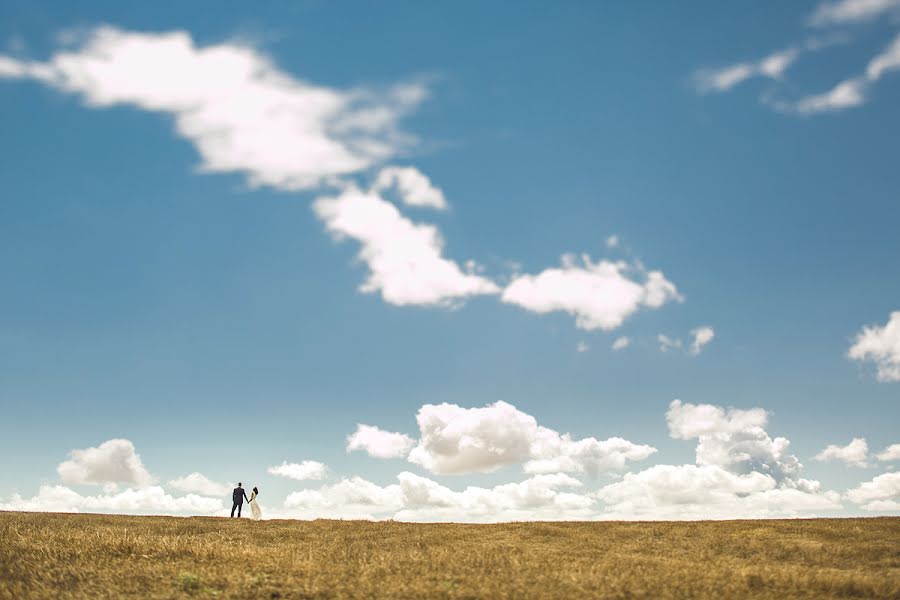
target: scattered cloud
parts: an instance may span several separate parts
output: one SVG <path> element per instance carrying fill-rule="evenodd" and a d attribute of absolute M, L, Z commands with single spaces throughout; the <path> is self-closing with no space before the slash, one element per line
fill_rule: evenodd
<path fill-rule="evenodd" d="M 611 347 L 613 351 L 619 351 L 628 347 L 631 343 L 631 339 L 626 336 L 622 336 L 614 340 Z"/>
<path fill-rule="evenodd" d="M 694 80 L 697 89 L 700 93 L 723 92 L 728 91 L 746 80 L 756 77 L 762 77 L 779 80 L 801 53 L 797 48 L 787 48 L 773 53 L 758 61 L 739 63 L 716 69 L 702 69 L 695 73 Z"/>
<path fill-rule="evenodd" d="M 659 346 L 660 352 L 667 352 L 671 349 L 680 349 L 683 345 L 681 340 L 677 338 L 671 338 L 664 334 L 658 334 L 657 339 Z"/>
<path fill-rule="evenodd" d="M 62 481 L 72 484 L 94 484 L 125 483 L 140 487 L 150 485 L 154 479 L 145 468 L 131 441 L 126 439 L 111 439 L 95 447 L 73 450 L 70 454 L 70 460 L 65 461 L 58 466 L 57 470 Z"/>
<path fill-rule="evenodd" d="M 606 246 L 611 249 L 616 247 L 620 244 L 620 239 L 618 235 L 613 234 L 613 235 L 608 236 L 605 242 Z"/>
<path fill-rule="evenodd" d="M 690 354 L 695 356 L 700 354 L 701 351 L 704 346 L 713 340 L 715 333 L 713 328 L 709 326 L 701 326 L 690 331 L 693 338 L 690 348 Z"/>
<path fill-rule="evenodd" d="M 900 460 L 900 444 L 892 444 L 886 448 L 880 453 L 875 456 L 880 461 L 886 462 L 891 461 L 896 461 Z"/>
<path fill-rule="evenodd" d="M 829 445 L 815 456 L 814 459 L 821 462 L 836 461 L 842 462 L 850 466 L 864 468 L 869 466 L 867 462 L 868 456 L 868 446 L 865 438 L 854 438 L 847 446 Z"/>
<path fill-rule="evenodd" d="M 870 90 L 886 73 L 900 68 L 900 35 L 897 35 L 884 51 L 871 59 L 865 73 L 840 81 L 824 92 L 807 95 L 796 100 L 786 100 L 778 96 L 777 89 L 785 86 L 779 85 L 762 95 L 761 102 L 782 113 L 806 116 L 841 111 L 865 104 Z M 851 37 L 845 31 L 807 38 L 803 43 L 793 45 L 774 52 L 759 60 L 736 63 L 719 68 L 698 70 L 693 76 L 698 93 L 725 92 L 752 78 L 766 78 L 781 84 L 786 79 L 785 74 L 790 67 L 801 55 L 851 41 Z M 808 20 L 808 24 L 815 27 L 839 25 L 854 25 L 888 15 L 900 16 L 900 0 L 840 0 L 820 4 Z"/>
<path fill-rule="evenodd" d="M 804 97 L 795 102 L 789 102 L 777 100 L 768 100 L 769 104 L 774 108 L 783 112 L 807 116 L 823 113 L 839 111 L 863 105 L 866 101 L 866 96 L 875 83 L 881 79 L 886 73 L 900 69 L 900 34 L 898 34 L 883 52 L 871 59 L 864 74 L 846 79 L 838 83 L 828 91 Z"/>
<path fill-rule="evenodd" d="M 417 169 L 412 167 L 388 167 L 381 170 L 372 188 L 373 192 L 382 192 L 396 187 L 402 202 L 410 206 L 434 208 L 440 210 L 446 210 L 448 205 L 442 191 L 433 185 L 428 177 Z"/>
<path fill-rule="evenodd" d="M 627 461 L 642 460 L 655 452 L 654 448 L 614 437 L 601 441 L 591 437 L 573 441 L 572 436 L 538 425 L 534 417 L 505 402 L 500 401 L 480 408 L 464 408 L 454 404 L 423 405 L 416 416 L 421 436 L 408 457 L 409 461 L 437 474 L 488 473 L 507 465 L 524 463 L 524 470 L 529 473 L 568 472 L 596 474 L 623 469 Z"/>
<path fill-rule="evenodd" d="M 160 486 L 151 486 L 138 489 L 130 488 L 120 492 L 85 496 L 67 487 L 59 485 L 42 485 L 35 496 L 27 499 L 15 493 L 9 500 L 0 504 L 0 510 L 6 510 L 36 512 L 90 512 L 156 514 L 188 514 L 221 515 L 225 514 L 225 507 L 221 499 L 189 494 L 179 497 L 170 496 Z"/>
<path fill-rule="evenodd" d="M 399 131 L 398 121 L 426 98 L 428 90 L 420 83 L 401 84 L 385 90 L 361 88 L 338 90 L 301 81 L 282 71 L 256 49 L 236 42 L 197 47 L 187 32 L 148 33 L 132 32 L 106 26 L 89 31 L 79 48 L 57 52 L 46 62 L 24 61 L 0 55 L 0 77 L 33 79 L 63 92 L 81 95 L 86 105 L 98 109 L 122 104 L 173 116 L 177 134 L 191 142 L 201 157 L 203 172 L 243 172 L 251 185 L 264 185 L 287 190 L 315 188 L 341 176 L 361 172 L 398 154 L 413 143 L 413 138 Z"/>
<path fill-rule="evenodd" d="M 626 263 L 602 260 L 594 264 L 588 255 L 583 255 L 581 265 L 574 255 L 567 254 L 562 257 L 562 267 L 545 270 L 536 275 L 517 275 L 503 291 L 501 300 L 533 312 L 542 313 L 561 311 L 573 315 L 576 319 L 576 326 L 584 330 L 611 330 L 616 328 L 641 307 L 657 309 L 670 301 L 683 301 L 674 283 L 666 279 L 661 271 L 648 272 L 641 283 L 629 277 L 631 269 Z"/>
<path fill-rule="evenodd" d="M 472 410 L 449 404 L 422 406 L 417 417 L 421 435 L 408 460 L 438 474 L 489 472 L 506 465 L 522 464 L 528 478 L 491 487 L 467 486 L 457 491 L 428 478 L 405 471 L 397 475 L 396 482 L 383 485 L 358 477 L 345 477 L 339 481 L 289 493 L 281 506 L 267 506 L 267 516 L 287 518 L 340 518 L 393 519 L 405 521 L 463 521 L 480 522 L 575 519 L 704 519 L 812 516 L 842 508 L 840 493 L 822 490 L 818 482 L 800 478 L 801 464 L 788 452 L 789 442 L 783 438 L 772 439 L 765 430 L 769 413 L 759 408 L 744 410 L 705 404 L 690 404 L 674 400 L 665 415 L 672 439 L 697 440 L 696 464 L 652 466 L 592 490 L 579 477 L 622 471 L 633 461 L 645 460 L 657 450 L 616 437 L 601 441 L 594 438 L 576 439 L 539 425 L 533 417 L 502 401 Z M 0 510 L 45 511 L 81 511 L 147 514 L 227 514 L 222 499 L 229 489 L 196 472 L 168 482 L 172 488 L 193 492 L 177 498 L 155 485 L 121 490 L 110 488 L 98 495 L 83 495 L 64 485 L 43 485 L 31 499 L 15 494 L 0 502 Z M 845 498 L 868 511 L 894 511 L 900 509 L 900 474 L 886 474 L 845 492 Z M 412 438 L 361 425 L 347 440 L 359 438 L 359 448 L 372 454 L 402 456 Z M 306 461 L 269 468 L 271 474 L 302 480 L 323 478 L 328 470 L 322 462 Z M 891 456 L 898 453 L 894 444 L 882 453 Z M 840 448 L 832 455 L 845 457 L 848 453 Z"/>
<path fill-rule="evenodd" d="M 194 472 L 185 476 L 169 481 L 168 486 L 180 491 L 194 493 L 207 496 L 227 496 L 231 489 L 224 484 L 215 482 L 198 472 Z"/>
<path fill-rule="evenodd" d="M 846 492 L 845 496 L 853 503 L 861 505 L 863 509 L 873 511 L 900 511 L 900 472 L 896 473 L 888 473 L 876 476 L 871 481 L 862 483 L 857 487 Z"/>
<path fill-rule="evenodd" d="M 877 368 L 877 380 L 881 382 L 900 382 L 900 311 L 895 311 L 890 314 L 888 322 L 883 326 L 872 326 L 864 327 L 860 333 L 856 336 L 854 344 L 850 347 L 847 356 L 853 360 L 874 362 Z"/>
<path fill-rule="evenodd" d="M 269 467 L 266 472 L 273 475 L 300 481 L 309 480 L 320 480 L 325 478 L 328 473 L 328 467 L 323 463 L 317 461 L 305 460 L 300 463 L 289 463 L 285 460 L 281 465 Z"/>
<path fill-rule="evenodd" d="M 415 440 L 406 434 L 386 431 L 370 425 L 358 424 L 355 432 L 347 436 L 346 443 L 347 452 L 359 450 L 364 451 L 372 457 L 385 459 L 406 457 L 415 444 Z"/>
<path fill-rule="evenodd" d="M 313 205 L 314 212 L 325 224 L 328 231 L 338 240 L 349 237 L 360 243 L 359 259 L 367 265 L 370 271 L 369 276 L 359 289 L 364 293 L 380 292 L 384 301 L 395 305 L 450 306 L 466 297 L 499 293 L 499 288 L 493 282 L 475 273 L 476 266 L 472 264 L 469 272 L 464 272 L 457 263 L 442 256 L 444 242 L 435 226 L 422 223 L 415 223 L 402 215 L 395 205 L 385 200 L 373 190 L 366 192 L 348 184 L 337 196 L 317 198 Z"/>
<path fill-rule="evenodd" d="M 32 79 L 62 92 L 77 95 L 91 108 L 127 106 L 172 116 L 177 134 L 192 143 L 202 160 L 202 171 L 243 173 L 250 185 L 299 190 L 328 187 L 338 192 L 315 200 L 314 211 L 335 238 L 353 238 L 361 244 L 359 259 L 371 270 L 360 291 L 379 294 L 389 304 L 452 307 L 473 296 L 501 294 L 497 284 L 480 274 L 480 265 L 469 260 L 463 266 L 443 256 L 444 242 L 435 225 L 412 222 L 382 195 L 394 191 L 403 205 L 447 209 L 444 193 L 414 167 L 382 167 L 368 192 L 347 181 L 349 177 L 371 172 L 413 145 L 414 138 L 400 130 L 399 122 L 429 95 L 422 82 L 401 83 L 385 89 L 366 88 L 336 89 L 307 82 L 279 69 L 265 54 L 247 44 L 232 42 L 204 46 L 196 44 L 188 32 L 138 33 L 105 25 L 70 37 L 66 47 L 42 62 L 0 55 L 0 78 Z M 502 293 L 503 301 L 536 312 L 565 311 L 575 315 L 582 329 L 613 329 L 640 307 L 658 308 L 670 300 L 682 300 L 674 285 L 659 272 L 640 273 L 640 282 L 628 277 L 624 263 L 603 262 L 579 266 L 566 257 L 563 269 L 550 269 L 537 275 L 518 275 Z M 564 290 L 554 291 L 556 281 L 564 283 Z M 608 244 L 618 244 L 617 236 L 609 237 Z"/>
<path fill-rule="evenodd" d="M 590 349 L 589 345 L 585 342 L 583 341 L 579 341 L 576 346 L 576 350 L 578 353 L 582 353 L 586 352 Z"/>
<path fill-rule="evenodd" d="M 897 12 L 900 7 L 900 0 L 842 0 L 833 2 L 825 2 L 819 5 L 809 19 L 809 24 L 816 27 L 852 24 L 873 20 L 889 12 Z"/>
<path fill-rule="evenodd" d="M 478 409 L 462 409 L 454 405 L 424 406 L 419 416 L 424 439 L 431 430 L 439 432 L 425 444 L 450 450 L 432 459 L 431 468 L 440 460 L 444 462 L 432 472 L 473 472 L 526 460 L 526 470 L 534 475 L 523 481 L 486 488 L 471 485 L 458 492 L 425 477 L 406 472 L 398 474 L 398 483 L 382 486 L 358 477 L 341 480 L 338 484 L 292 493 L 285 505 L 285 515 L 298 517 L 389 518 L 405 521 L 479 521 L 581 519 L 692 519 L 808 516 L 842 509 L 840 493 L 822 490 L 818 482 L 799 478 L 800 462 L 786 452 L 788 444 L 782 437 L 772 440 L 764 430 L 768 414 L 762 409 L 741 410 L 673 401 L 666 416 L 672 437 L 679 439 L 698 439 L 697 464 L 653 466 L 592 491 L 569 473 L 586 472 L 563 464 L 568 460 L 587 462 L 577 448 L 589 454 L 597 450 L 604 461 L 617 454 L 618 467 L 625 464 L 621 454 L 636 451 L 636 445 L 616 437 L 601 443 L 593 439 L 574 441 L 537 425 L 533 418 L 503 402 Z M 639 452 L 644 459 L 654 450 L 645 446 Z M 553 459 L 543 460 L 532 457 L 545 451 Z M 560 449 L 567 444 L 576 448 Z M 432 418 L 440 423 L 434 428 Z"/>
<path fill-rule="evenodd" d="M 865 79 L 860 78 L 852 78 L 839 83 L 830 90 L 826 92 L 805 97 L 792 106 L 784 103 L 778 105 L 785 113 L 793 110 L 799 114 L 808 115 L 845 109 L 862 105 L 865 101 L 864 93 L 866 85 Z"/>

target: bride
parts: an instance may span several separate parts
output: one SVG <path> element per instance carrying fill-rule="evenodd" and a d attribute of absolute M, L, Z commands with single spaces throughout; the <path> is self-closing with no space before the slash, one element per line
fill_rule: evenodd
<path fill-rule="evenodd" d="M 256 499 L 259 493 L 257 487 L 253 487 L 251 494 L 249 498 L 249 506 L 251 510 L 252 518 L 254 520 L 261 520 L 261 510 Z"/>

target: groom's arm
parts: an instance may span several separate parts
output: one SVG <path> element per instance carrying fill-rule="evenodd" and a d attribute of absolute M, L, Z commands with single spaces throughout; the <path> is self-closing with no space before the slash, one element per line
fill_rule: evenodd
<path fill-rule="evenodd" d="M 243 493 L 245 499 L 249 504 L 249 498 L 247 496 L 245 490 Z"/>

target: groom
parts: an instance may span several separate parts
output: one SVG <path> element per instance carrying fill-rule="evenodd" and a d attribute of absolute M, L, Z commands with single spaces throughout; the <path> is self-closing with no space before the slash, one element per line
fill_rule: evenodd
<path fill-rule="evenodd" d="M 231 517 L 234 517 L 235 510 L 237 510 L 238 518 L 242 517 L 241 516 L 241 512 L 243 501 L 247 498 L 241 482 L 239 482 L 237 487 L 233 490 L 233 506 L 231 512 Z"/>

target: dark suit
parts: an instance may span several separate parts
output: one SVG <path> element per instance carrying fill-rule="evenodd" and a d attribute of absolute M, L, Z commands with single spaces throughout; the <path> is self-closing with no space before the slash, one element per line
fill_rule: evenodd
<path fill-rule="evenodd" d="M 235 510 L 237 510 L 238 518 L 242 517 L 241 516 L 241 512 L 242 506 L 244 499 L 250 500 L 246 496 L 244 489 L 242 487 L 238 487 L 233 490 L 233 506 L 231 512 L 231 517 L 234 517 Z"/>

